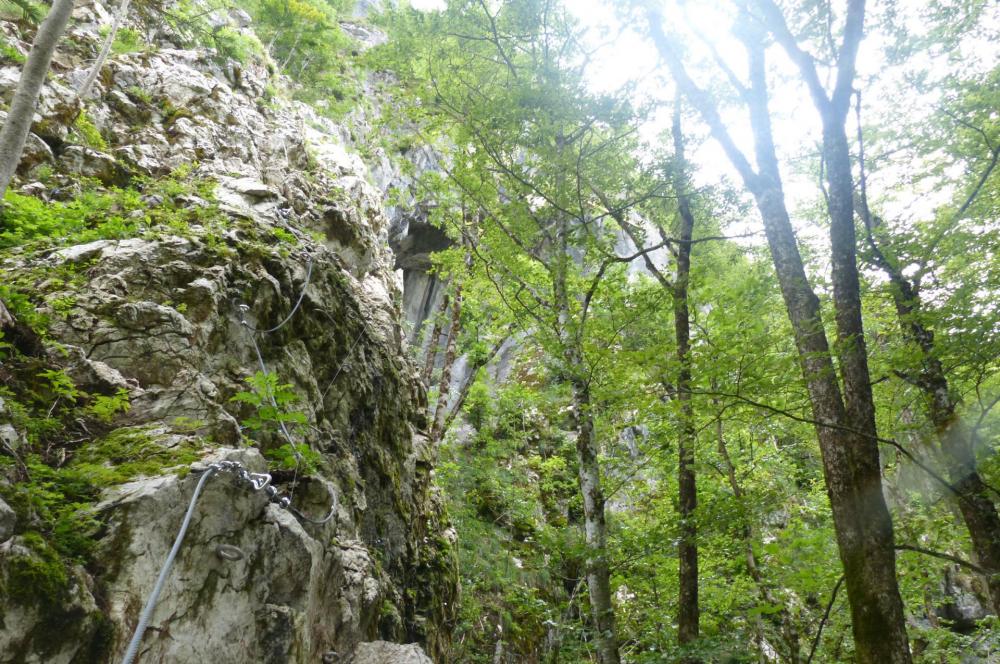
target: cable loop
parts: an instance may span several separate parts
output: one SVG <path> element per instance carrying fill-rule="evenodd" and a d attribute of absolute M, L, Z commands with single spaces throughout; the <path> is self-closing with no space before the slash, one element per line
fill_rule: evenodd
<path fill-rule="evenodd" d="M 249 310 L 249 306 L 241 303 L 239 306 L 241 313 L 241 324 L 252 332 L 262 334 L 270 334 L 279 330 L 291 320 L 302 304 L 306 291 L 310 283 L 312 275 L 314 263 L 312 256 L 303 251 L 304 256 L 308 259 L 307 272 L 304 284 L 300 292 L 298 299 L 290 312 L 282 321 L 272 328 L 266 329 L 257 329 L 247 321 L 246 314 Z"/>

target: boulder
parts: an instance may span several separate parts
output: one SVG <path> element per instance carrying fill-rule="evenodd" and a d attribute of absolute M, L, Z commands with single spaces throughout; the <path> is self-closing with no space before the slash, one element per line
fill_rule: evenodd
<path fill-rule="evenodd" d="M 414 643 L 403 645 L 381 641 L 360 643 L 349 660 L 349 664 L 433 664 L 432 660 L 428 657 L 418 644 Z"/>

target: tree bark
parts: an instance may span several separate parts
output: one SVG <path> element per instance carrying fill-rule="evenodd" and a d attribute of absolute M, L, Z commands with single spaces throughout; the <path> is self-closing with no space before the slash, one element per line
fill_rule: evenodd
<path fill-rule="evenodd" d="M 85 100 L 94 84 L 112 48 L 117 33 L 127 14 L 128 8 L 131 0 L 121 0 L 119 7 L 114 16 L 113 23 L 100 52 L 85 80 L 77 92 L 78 99 Z"/>
<path fill-rule="evenodd" d="M 757 171 L 737 147 L 721 119 L 715 102 L 693 82 L 663 28 L 662 16 L 651 10 L 648 15 L 652 37 L 683 93 L 699 111 L 752 194 L 762 218 L 785 305 L 792 325 L 801 368 L 810 399 L 823 461 L 825 479 L 851 607 L 857 662 L 864 664 L 909 664 L 911 660 L 901 598 L 896 580 L 892 521 L 882 493 L 877 441 L 874 435 L 874 414 L 860 316 L 856 266 L 853 262 L 853 223 L 845 229 L 843 209 L 831 207 L 831 243 L 838 328 L 844 386 L 842 394 L 821 317 L 819 300 L 808 281 L 784 198 L 768 107 L 764 36 L 748 15 L 743 17 L 740 36 L 747 48 L 750 76 L 749 86 L 739 90 L 749 111 L 753 131 Z M 835 163 L 838 205 L 842 206 L 843 174 Z M 840 146 L 830 145 L 830 155 L 836 157 Z"/>
<path fill-rule="evenodd" d="M 575 377 L 572 382 L 579 480 L 584 506 L 584 529 L 587 552 L 586 573 L 595 631 L 595 646 L 600 664 L 620 664 L 615 618 L 611 593 L 609 563 L 607 557 L 607 533 L 605 515 L 605 500 L 602 488 L 589 385 L 582 379 Z M 568 354 L 570 366 L 578 370 L 582 369 L 582 362 L 576 352 L 571 350 Z"/>
<path fill-rule="evenodd" d="M 436 441 L 441 439 L 445 431 L 445 424 L 447 412 L 447 404 L 451 386 L 452 372 L 456 358 L 457 341 L 460 331 L 462 303 L 462 290 L 460 284 L 455 289 L 452 308 L 452 312 L 441 376 L 439 381 L 438 398 L 431 430 L 431 439 Z"/>
<path fill-rule="evenodd" d="M 488 365 L 496 356 L 506 339 L 500 339 L 494 345 L 488 355 L 478 360 L 471 365 L 467 379 L 462 383 L 455 401 L 448 410 L 442 430 L 447 431 L 456 417 L 463 407 L 478 373 L 481 368 Z"/>
<path fill-rule="evenodd" d="M 55 0 L 48 14 L 39 27 L 21 74 L 4 126 L 0 133 L 0 210 L 2 210 L 2 199 L 17 169 L 31 125 L 38 97 L 45 79 L 53 55 L 58 42 L 65 29 L 73 9 L 73 0 Z"/>
<path fill-rule="evenodd" d="M 679 225 L 676 274 L 672 290 L 672 299 L 678 367 L 677 394 L 680 411 L 680 426 L 678 438 L 678 472 L 680 527 L 680 539 L 678 549 L 679 575 L 678 639 L 681 646 L 690 645 L 699 638 L 699 596 L 697 529 L 696 521 L 697 493 L 695 466 L 695 449 L 697 440 L 692 400 L 692 362 L 690 352 L 690 316 L 688 300 L 690 273 L 690 260 L 694 220 L 685 180 L 684 142 L 681 130 L 680 103 L 674 108 L 673 126 L 674 158 L 676 162 L 673 177 L 673 187 L 677 200 Z M 698 662 L 697 658 L 687 657 L 685 662 Z"/>
<path fill-rule="evenodd" d="M 450 298 L 447 292 L 442 295 L 442 300 L 435 315 L 427 344 L 423 370 L 421 376 L 423 383 L 429 389 L 430 383 L 440 344 L 440 339 L 444 314 L 448 309 Z"/>

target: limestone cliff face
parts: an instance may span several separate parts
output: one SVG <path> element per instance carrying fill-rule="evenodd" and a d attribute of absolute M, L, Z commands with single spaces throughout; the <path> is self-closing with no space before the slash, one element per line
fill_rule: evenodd
<path fill-rule="evenodd" d="M 264 63 L 221 62 L 210 50 L 183 48 L 167 29 L 134 24 L 153 40 L 150 50 L 113 57 L 103 70 L 85 115 L 104 137 L 103 145 L 81 145 L 71 124 L 81 105 L 72 92 L 100 44 L 100 27 L 110 21 L 106 7 L 82 1 L 45 90 L 20 178 L 20 192 L 43 200 L 69 201 L 84 191 L 83 176 L 122 189 L 121 228 L 113 237 L 2 250 L 2 273 L 21 309 L 0 317 L 10 349 L 3 362 L 0 425 L 4 457 L 0 493 L 16 514 L 0 530 L 0 662 L 118 662 L 170 546 L 203 467 L 219 459 L 238 460 L 252 471 L 273 473 L 277 488 L 306 516 L 321 518 L 335 505 L 335 518 L 317 526 L 222 474 L 210 479 L 140 651 L 139 662 L 348 662 L 363 641 L 418 641 L 436 658 L 449 638 L 457 590 L 453 538 L 430 482 L 435 453 L 422 434 L 424 393 L 407 358 L 401 328 L 400 287 L 387 241 L 388 222 L 364 162 L 345 148 L 345 129 L 275 92 Z M 291 438 L 307 455 L 295 472 L 286 440 L 273 420 L 252 431 L 240 425 L 259 414 L 251 402 L 232 400 L 262 364 L 284 387 L 300 422 L 291 426 Z M 50 414 L 59 427 L 39 432 L 30 407 L 43 372 L 68 376 L 77 394 L 59 396 Z M 0 99 L 9 100 L 20 69 L 10 60 L 0 63 Z M 92 418 L 100 399 L 127 394 L 130 407 Z M 27 39 L 14 24 L 0 22 L 7 42 L 24 51 Z M 58 524 L 77 524 L 88 541 L 65 553 L 72 539 Z M 244 15 L 212 17 L 247 30 Z M 295 313 L 273 334 L 251 332 L 275 326 Z M 72 494 L 69 479 L 85 485 Z M 387 643 L 365 653 L 393 650 Z"/>

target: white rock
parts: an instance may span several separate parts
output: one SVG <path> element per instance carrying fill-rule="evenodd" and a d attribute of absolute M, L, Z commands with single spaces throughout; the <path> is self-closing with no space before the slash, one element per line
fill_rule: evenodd
<path fill-rule="evenodd" d="M 13 536 L 17 520 L 15 511 L 2 499 L 0 499 L 0 543 L 4 543 Z"/>
<path fill-rule="evenodd" d="M 350 664 L 433 664 L 432 660 L 425 654 L 418 644 L 411 644 L 403 645 L 381 641 L 360 643 L 354 653 L 353 657 L 349 660 Z"/>

